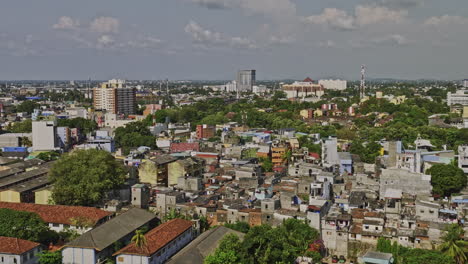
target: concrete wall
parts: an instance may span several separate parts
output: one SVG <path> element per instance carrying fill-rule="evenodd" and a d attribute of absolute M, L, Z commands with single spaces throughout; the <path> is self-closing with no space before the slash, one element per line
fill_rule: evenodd
<path fill-rule="evenodd" d="M 156 185 L 157 181 L 157 175 L 158 171 L 157 167 L 153 162 L 149 161 L 146 161 L 140 166 L 139 170 L 139 174 L 140 182 L 143 183 L 147 183 L 151 184 Z"/>
<path fill-rule="evenodd" d="M 20 193 L 12 190 L 8 190 L 0 192 L 0 201 L 3 202 L 14 202 L 19 203 L 21 202 Z"/>
<path fill-rule="evenodd" d="M 35 248 L 31 250 L 20 255 L 6 254 L 0 253 L 0 263 L 11 264 L 17 263 L 18 264 L 34 264 L 38 263 L 38 257 L 35 255 L 40 252 L 40 248 Z"/>
<path fill-rule="evenodd" d="M 77 248 L 67 247 L 62 250 L 62 258 L 63 256 L 62 263 L 65 264 L 91 264 L 96 263 L 97 258 L 96 257 L 95 250 L 93 249 L 81 248 Z"/>
<path fill-rule="evenodd" d="M 35 195 L 35 203 L 38 204 L 45 204 L 45 205 L 49 204 L 50 201 L 52 201 L 52 192 L 49 190 L 42 190 L 34 193 Z"/>

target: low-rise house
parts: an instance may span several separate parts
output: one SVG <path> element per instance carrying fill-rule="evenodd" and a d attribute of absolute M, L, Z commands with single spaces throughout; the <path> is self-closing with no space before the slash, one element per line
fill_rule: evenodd
<path fill-rule="evenodd" d="M 101 263 L 106 259 L 112 256 L 115 251 L 114 243 L 121 243 L 125 244 L 129 242 L 135 233 L 136 230 L 142 228 L 153 228 L 159 221 L 154 214 L 142 209 L 137 208 L 133 208 L 90 231 L 85 233 L 76 239 L 68 243 L 62 247 L 62 264 L 86 264 Z"/>
<path fill-rule="evenodd" d="M 4 263 L 11 264 L 9 263 L 22 264 L 34 264 L 38 262 L 37 254 L 41 252 L 41 248 L 39 243 L 34 242 L 11 237 L 0 236 L 0 263 Z"/>
<path fill-rule="evenodd" d="M 76 230 L 79 234 L 84 233 L 90 230 L 94 227 L 107 221 L 111 217 L 112 213 L 108 212 L 92 207 L 71 206 L 55 205 L 48 205 L 25 203 L 18 203 L 0 202 L 0 208 L 4 208 L 18 211 L 22 211 L 36 213 L 43 221 L 47 223 L 50 229 L 59 232 L 68 229 Z"/>
<path fill-rule="evenodd" d="M 194 233 L 191 221 L 182 219 L 176 218 L 158 226 L 145 234 L 146 244 L 141 247 L 137 246 L 134 242 L 121 249 L 113 255 L 116 256 L 116 264 L 124 264 L 143 263 L 154 264 L 165 263 L 167 259 L 173 255 L 195 238 L 194 237 Z"/>

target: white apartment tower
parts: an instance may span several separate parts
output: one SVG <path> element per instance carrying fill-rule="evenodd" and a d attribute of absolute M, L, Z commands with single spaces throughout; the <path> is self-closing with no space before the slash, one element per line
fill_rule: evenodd
<path fill-rule="evenodd" d="M 255 85 L 256 79 L 256 70 L 242 70 L 238 72 L 237 77 L 237 88 L 239 92 L 252 92 L 253 86 Z"/>

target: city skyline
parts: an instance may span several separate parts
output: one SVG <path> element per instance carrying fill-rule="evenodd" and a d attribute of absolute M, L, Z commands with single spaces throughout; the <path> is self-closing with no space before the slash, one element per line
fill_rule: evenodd
<path fill-rule="evenodd" d="M 0 79 L 10 80 L 21 79 L 35 80 L 56 79 L 108 79 L 119 77 L 127 79 L 228 80 L 235 79 L 236 71 L 244 69 L 257 69 L 259 80 L 268 80 L 334 77 L 352 80 L 359 79 L 361 63 L 368 65 L 368 78 L 429 79 L 464 79 L 468 72 L 465 68 L 468 56 L 464 50 L 468 28 L 468 17 L 462 12 L 468 3 L 458 0 L 448 3 L 432 0 L 305 1 L 301 0 L 194 0 L 155 1 L 144 3 L 105 0 L 97 2 L 87 0 L 69 3 L 53 0 L 21 2 L 6 0 L 0 14 Z"/>

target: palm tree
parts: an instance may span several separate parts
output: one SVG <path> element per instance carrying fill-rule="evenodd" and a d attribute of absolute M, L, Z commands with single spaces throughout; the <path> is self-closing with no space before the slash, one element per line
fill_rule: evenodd
<path fill-rule="evenodd" d="M 136 230 L 136 232 L 134 236 L 132 237 L 131 241 L 135 243 L 136 247 L 141 248 L 142 248 L 147 245 L 146 236 L 145 238 L 144 234 L 142 230 Z"/>
<path fill-rule="evenodd" d="M 444 243 L 440 245 L 439 250 L 445 254 L 453 258 L 457 264 L 463 264 L 467 263 L 468 259 L 467 252 L 468 254 L 468 242 L 462 240 L 463 238 L 464 232 L 463 228 L 456 224 L 452 224 L 447 228 L 447 232 L 443 237 Z"/>

